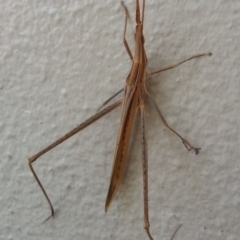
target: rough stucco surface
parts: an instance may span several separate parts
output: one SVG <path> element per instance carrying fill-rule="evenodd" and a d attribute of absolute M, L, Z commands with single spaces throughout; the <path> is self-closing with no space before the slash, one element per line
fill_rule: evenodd
<path fill-rule="evenodd" d="M 143 229 L 141 153 L 141 137 L 138 117 L 135 126 L 124 180 L 118 195 L 106 215 L 104 205 L 110 177 L 120 115 L 120 108 L 111 113 L 47 154 L 34 163 L 34 167 L 47 191 L 56 211 L 55 218 L 39 224 L 51 214 L 48 205 L 28 167 L 27 158 L 37 152 L 93 114 L 102 102 L 122 87 L 132 64 L 122 44 L 124 13 L 118 0 L 95 1 L 91 0 L 72 1 L 56 0 L 33 1 L 25 0 L 21 1 L 5 0 L 0 3 L 0 165 L 0 239 L 7 240 L 23 239 L 27 240 L 42 239 L 74 240 L 79 239 L 112 239 L 116 240 L 137 239 L 148 239 Z M 213 56 L 190 61 L 174 69 L 148 79 L 147 84 L 170 125 L 195 145 L 202 148 L 200 155 L 188 152 L 177 137 L 164 127 L 150 103 L 146 101 L 149 151 L 149 209 L 152 234 L 155 240 L 170 239 L 176 228 L 183 223 L 174 239 L 215 240 L 238 240 L 240 235 L 240 162 L 239 158 L 240 112 L 239 101 L 240 79 L 240 46 L 240 1 L 211 1 L 207 0 L 181 1 L 146 0 L 145 30 L 146 50 L 149 61 L 149 69 L 157 69 L 177 62 L 196 53 L 212 51 Z M 134 27 L 134 0 L 125 0 L 132 18 L 127 34 L 131 47 Z"/>

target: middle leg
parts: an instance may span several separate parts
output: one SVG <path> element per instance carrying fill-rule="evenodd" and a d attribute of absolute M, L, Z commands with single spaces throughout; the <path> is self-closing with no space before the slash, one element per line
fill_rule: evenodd
<path fill-rule="evenodd" d="M 193 146 L 177 132 L 172 128 L 170 127 L 165 119 L 158 106 L 156 102 L 152 96 L 148 93 L 147 94 L 149 97 L 152 104 L 159 115 L 164 125 L 179 137 L 182 141 L 182 142 L 187 149 L 189 151 L 194 150 L 194 151 L 196 155 L 199 154 L 200 148 L 196 148 Z"/>

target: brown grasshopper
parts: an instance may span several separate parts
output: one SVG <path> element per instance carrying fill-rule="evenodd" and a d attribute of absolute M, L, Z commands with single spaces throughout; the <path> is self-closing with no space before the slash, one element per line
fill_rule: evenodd
<path fill-rule="evenodd" d="M 69 138 L 90 125 L 122 104 L 121 122 L 119 129 L 111 177 L 110 184 L 105 203 L 105 210 L 106 212 L 117 193 L 123 177 L 126 163 L 130 139 L 135 116 L 138 110 L 140 110 L 141 116 L 142 144 L 142 158 L 143 180 L 144 217 L 144 228 L 150 240 L 153 240 L 149 230 L 150 226 L 149 222 L 148 205 L 148 159 L 145 116 L 145 98 L 148 97 L 165 126 L 178 136 L 182 141 L 187 150 L 192 150 L 198 155 L 200 148 L 196 148 L 192 145 L 178 133 L 168 125 L 168 124 L 155 101 L 148 91 L 145 84 L 145 79 L 149 76 L 171 69 L 189 60 L 203 56 L 212 55 L 210 52 L 195 55 L 178 63 L 150 73 L 147 69 L 147 57 L 145 51 L 143 30 L 144 22 L 145 0 L 142 1 L 142 11 L 140 12 L 139 0 L 136 0 L 136 27 L 134 41 L 135 39 L 135 52 L 132 54 L 125 36 L 126 36 L 127 22 L 129 16 L 128 11 L 123 1 L 121 3 L 125 11 L 125 22 L 123 38 L 123 43 L 132 62 L 132 67 L 128 76 L 127 77 L 124 88 L 105 101 L 96 114 L 91 117 L 65 135 L 36 154 L 29 158 L 29 167 L 39 185 L 51 208 L 51 214 L 45 221 L 54 215 L 54 211 L 53 206 L 46 192 L 33 168 L 32 163 L 36 161 L 41 156 Z M 121 93 L 122 91 L 124 96 L 119 100 L 107 106 L 106 105 L 116 96 Z"/>

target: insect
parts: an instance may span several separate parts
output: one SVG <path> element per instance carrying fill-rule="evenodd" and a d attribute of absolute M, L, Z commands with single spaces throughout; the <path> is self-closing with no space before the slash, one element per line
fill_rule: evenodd
<path fill-rule="evenodd" d="M 29 158 L 29 167 L 42 191 L 51 209 L 51 214 L 44 222 L 54 215 L 54 210 L 51 202 L 32 165 L 38 158 L 58 145 L 77 133 L 90 125 L 97 120 L 116 108 L 122 105 L 121 121 L 118 134 L 110 183 L 105 204 L 105 210 L 106 212 L 117 193 L 122 180 L 124 173 L 131 134 L 135 116 L 138 110 L 140 111 L 141 125 L 142 149 L 142 164 L 143 178 L 144 220 L 144 228 L 150 240 L 153 240 L 149 229 L 150 227 L 148 209 L 148 161 L 147 144 L 146 131 L 145 108 L 145 101 L 146 97 L 150 99 L 150 101 L 157 112 L 163 123 L 167 128 L 179 137 L 184 145 L 189 151 L 192 150 L 198 155 L 200 148 L 197 148 L 192 145 L 177 132 L 172 128 L 168 124 L 154 99 L 147 90 L 145 83 L 145 79 L 149 76 L 171 69 L 189 60 L 203 56 L 212 55 L 210 52 L 195 55 L 178 63 L 150 73 L 147 69 L 147 57 L 145 51 L 143 30 L 144 22 L 145 0 L 142 1 L 141 12 L 140 7 L 139 0 L 135 1 L 136 8 L 135 19 L 136 17 L 135 44 L 135 51 L 133 55 L 126 39 L 127 23 L 129 16 L 128 10 L 123 1 L 121 3 L 125 12 L 125 20 L 123 36 L 123 42 L 127 52 L 132 62 L 132 67 L 128 76 L 127 77 L 124 88 L 105 101 L 95 114 L 65 135 L 36 154 Z M 110 101 L 116 97 L 119 93 L 123 93 L 123 97 L 115 102 L 110 104 Z"/>

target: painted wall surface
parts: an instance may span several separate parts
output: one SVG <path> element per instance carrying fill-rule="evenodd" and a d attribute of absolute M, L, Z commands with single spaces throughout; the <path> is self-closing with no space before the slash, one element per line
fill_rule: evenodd
<path fill-rule="evenodd" d="M 40 225 L 50 214 L 49 207 L 28 166 L 28 158 L 91 116 L 106 99 L 122 88 L 131 66 L 131 62 L 122 42 L 124 22 L 124 12 L 118 0 L 106 0 L 102 1 L 84 0 L 65 1 L 61 0 L 23 1 L 5 0 L 0 3 L 0 204 L 0 240 L 29 240 L 56 239 L 60 240 L 91 239 L 106 240 L 147 239 L 143 226 L 143 213 L 140 122 L 137 114 L 125 177 L 118 195 L 106 215 L 103 208 L 110 178 L 121 108 L 115 110 L 80 133 L 42 157 L 33 165 L 49 196 L 56 212 L 55 217 Z M 164 126 L 148 100 L 146 101 L 149 154 L 149 210 L 152 235 L 155 240 L 170 239 L 176 228 L 183 223 L 174 239 L 215 240 L 238 240 L 240 235 L 240 105 L 239 101 L 240 77 L 240 1 L 184 0 L 180 1 L 146 0 L 145 25 L 145 45 L 149 63 L 149 70 L 155 70 L 178 62 L 194 54 L 211 51 L 213 56 L 193 60 L 173 69 L 147 79 L 147 86 L 157 102 L 169 124 L 193 144 L 202 149 L 198 156 L 187 151 L 179 139 Z M 127 36 L 131 49 L 133 45 L 135 0 L 125 0 L 131 15 Z"/>

